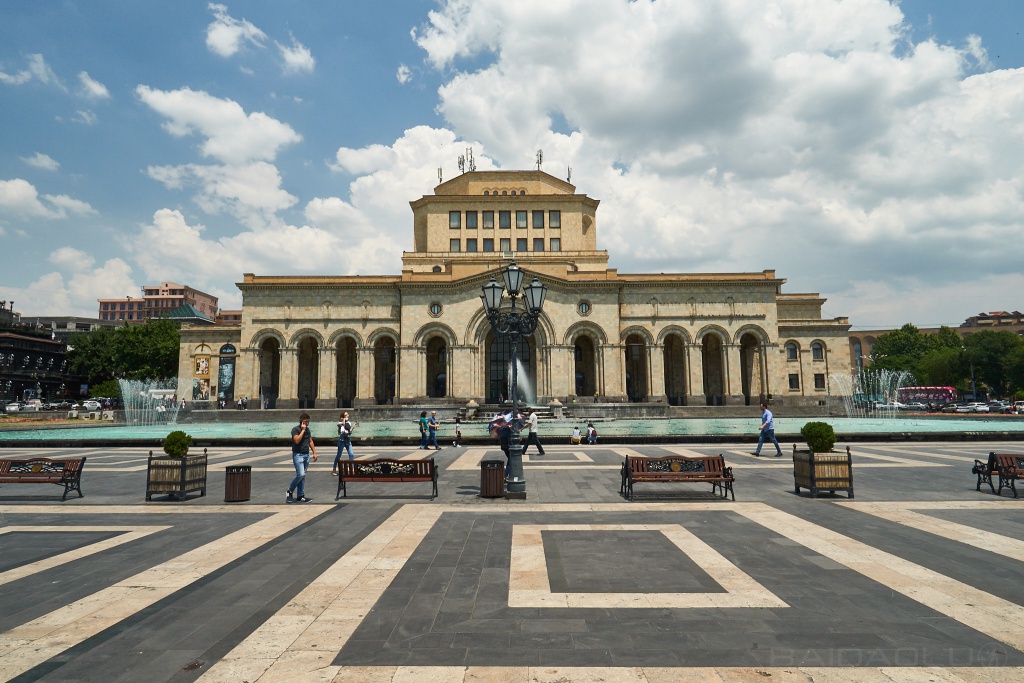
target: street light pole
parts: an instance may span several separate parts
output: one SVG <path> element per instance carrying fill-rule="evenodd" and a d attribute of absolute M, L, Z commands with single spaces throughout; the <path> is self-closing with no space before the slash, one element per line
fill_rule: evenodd
<path fill-rule="evenodd" d="M 537 328 L 547 289 L 535 276 L 528 286 L 522 287 L 525 273 L 513 262 L 501 272 L 502 283 L 498 283 L 493 276 L 490 283 L 483 286 L 481 298 L 492 330 L 497 338 L 508 337 L 511 343 L 512 417 L 510 425 L 512 433 L 509 446 L 509 471 L 506 498 L 526 499 L 526 484 L 522 464 L 522 447 L 519 441 L 521 425 L 518 414 L 518 347 L 520 338 L 532 335 Z M 507 291 L 512 304 L 508 310 L 502 311 L 502 298 Z M 516 310 L 519 298 L 523 299 L 524 310 Z"/>

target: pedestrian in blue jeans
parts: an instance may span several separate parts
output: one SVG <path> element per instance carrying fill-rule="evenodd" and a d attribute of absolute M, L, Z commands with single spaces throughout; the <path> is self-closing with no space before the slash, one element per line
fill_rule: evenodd
<path fill-rule="evenodd" d="M 427 422 L 429 437 L 428 442 L 426 446 L 428 450 L 431 443 L 437 451 L 441 449 L 438 443 L 437 438 L 437 430 L 440 425 L 436 416 L 436 411 L 431 411 L 431 415 Z"/>
<path fill-rule="evenodd" d="M 304 493 L 304 482 L 311 455 L 314 463 L 317 459 L 315 445 L 311 436 L 309 428 L 310 415 L 303 413 L 300 417 L 299 425 L 292 428 L 291 433 L 293 463 L 297 474 L 287 489 L 286 503 L 298 502 L 302 503 L 311 502 L 312 498 L 307 498 Z M 293 492 L 298 495 L 293 496 Z"/>
<path fill-rule="evenodd" d="M 419 420 L 419 426 L 421 437 L 419 448 L 422 449 L 427 449 L 428 429 L 427 413 L 424 409 L 421 413 Z"/>
<path fill-rule="evenodd" d="M 350 460 L 354 460 L 354 455 L 351 442 L 351 435 L 355 426 L 358 426 L 358 421 L 353 424 L 349 419 L 349 414 L 346 410 L 340 414 L 339 421 L 337 424 L 339 437 L 337 453 L 333 465 L 332 474 L 336 476 L 338 475 L 339 462 L 343 453 L 346 449 Z"/>
<path fill-rule="evenodd" d="M 762 411 L 762 423 L 759 428 L 760 432 L 758 443 L 756 449 L 752 454 L 758 457 L 762 446 L 766 438 L 771 440 L 777 450 L 776 457 L 782 457 L 783 453 L 775 436 L 773 413 L 770 411 L 765 403 L 760 403 L 760 408 Z"/>

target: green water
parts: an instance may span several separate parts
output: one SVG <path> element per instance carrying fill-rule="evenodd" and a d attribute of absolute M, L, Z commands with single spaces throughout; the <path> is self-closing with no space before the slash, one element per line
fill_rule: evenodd
<path fill-rule="evenodd" d="M 24 442 L 38 440 L 82 441 L 86 446 L 89 441 L 161 438 L 172 429 L 182 429 L 197 439 L 242 438 L 280 439 L 286 445 L 294 421 L 268 421 L 259 423 L 200 423 L 184 425 L 57 427 L 45 429 L 13 430 L 0 428 L 0 442 Z M 946 417 L 929 417 L 876 419 L 831 417 L 821 418 L 775 418 L 776 432 L 780 437 L 797 436 L 802 425 L 811 420 L 820 420 L 830 423 L 841 438 L 844 434 L 937 433 L 1019 433 L 1024 439 L 1024 418 Z M 599 436 L 688 436 L 717 435 L 756 436 L 760 418 L 689 418 L 685 419 L 622 419 L 596 422 Z M 362 422 L 354 434 L 358 439 L 414 439 L 420 437 L 416 421 L 394 421 Z M 542 439 L 568 438 L 574 425 L 585 427 L 586 422 L 552 421 L 541 424 L 540 434 Z M 336 428 L 333 422 L 312 424 L 313 437 L 329 442 L 336 440 Z M 487 436 L 487 423 L 474 422 L 461 425 L 465 437 Z M 438 433 L 441 441 L 454 437 L 454 424 L 444 423 Z"/>

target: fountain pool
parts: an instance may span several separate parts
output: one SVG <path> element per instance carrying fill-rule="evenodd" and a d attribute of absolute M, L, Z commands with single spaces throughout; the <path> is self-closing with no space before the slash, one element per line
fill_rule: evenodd
<path fill-rule="evenodd" d="M 172 428 L 182 429 L 203 444 L 286 445 L 293 421 L 268 421 L 262 422 L 220 422 L 167 425 L 130 425 L 3 429 L 0 433 L 0 447 L 29 446 L 71 446 L 157 444 Z M 918 417 L 855 418 L 835 417 L 807 418 L 775 418 L 776 432 L 781 439 L 798 440 L 800 428 L 808 421 L 821 420 L 832 425 L 840 439 L 904 438 L 1004 439 L 1024 439 L 1024 417 L 956 417 L 922 416 Z M 756 438 L 759 420 L 747 418 L 687 418 L 683 419 L 622 419 L 597 422 L 601 441 L 639 441 L 648 440 L 689 442 L 730 440 L 747 441 Z M 356 442 L 412 442 L 420 439 L 416 421 L 363 421 Z M 558 443 L 562 435 L 567 439 L 576 421 L 548 421 L 543 425 L 542 438 L 547 443 Z M 490 442 L 485 421 L 462 424 L 463 440 Z M 326 444 L 336 443 L 336 429 L 333 421 L 312 424 L 314 437 Z M 440 429 L 441 441 L 455 430 L 447 421 Z"/>

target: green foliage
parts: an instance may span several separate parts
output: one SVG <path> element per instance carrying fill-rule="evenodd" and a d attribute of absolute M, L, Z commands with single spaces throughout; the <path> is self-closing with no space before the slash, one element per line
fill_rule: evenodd
<path fill-rule="evenodd" d="M 90 396 L 116 398 L 121 397 L 121 391 L 120 384 L 115 380 L 108 380 L 91 386 L 89 392 Z"/>
<path fill-rule="evenodd" d="M 177 325 L 171 320 L 149 320 L 145 324 L 114 328 L 104 328 L 76 337 L 68 356 L 71 373 L 86 377 L 91 386 L 119 378 L 144 380 L 176 377 L 178 366 L 179 334 Z"/>
<path fill-rule="evenodd" d="M 833 429 L 831 425 L 827 423 L 818 421 L 813 421 L 805 424 L 801 429 L 801 434 L 807 443 L 812 452 L 817 453 L 826 453 L 831 451 L 836 441 L 836 437 Z"/>
<path fill-rule="evenodd" d="M 954 386 L 963 379 L 960 347 L 954 348 L 943 347 L 934 349 L 927 352 L 921 357 L 915 365 L 914 374 L 919 384 L 925 386 Z"/>
<path fill-rule="evenodd" d="M 191 437 L 181 430 L 170 432 L 163 442 L 163 449 L 166 454 L 172 457 L 182 458 L 186 456 L 193 437 Z"/>
<path fill-rule="evenodd" d="M 982 385 L 998 397 L 1006 396 L 1015 388 L 1021 387 L 1011 382 L 1012 378 L 1020 376 L 1022 370 L 1016 364 L 1022 359 L 1021 352 L 1024 347 L 1024 339 L 1008 331 L 985 330 L 967 336 L 964 340 L 964 360 L 966 365 L 973 366 L 976 383 Z"/>

